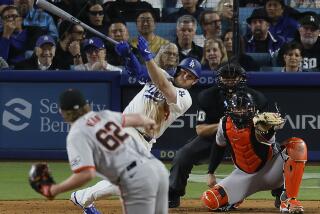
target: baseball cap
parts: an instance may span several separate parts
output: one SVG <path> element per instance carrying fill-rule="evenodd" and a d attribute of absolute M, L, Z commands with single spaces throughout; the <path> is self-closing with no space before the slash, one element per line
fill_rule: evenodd
<path fill-rule="evenodd" d="M 309 25 L 313 26 L 318 29 L 320 28 L 320 21 L 318 15 L 306 15 L 299 20 L 300 25 Z"/>
<path fill-rule="evenodd" d="M 82 107 L 87 104 L 85 99 L 83 95 L 79 90 L 75 89 L 67 89 L 66 91 L 62 92 L 60 96 L 59 103 L 60 109 L 65 110 L 76 110 Z"/>
<path fill-rule="evenodd" d="M 84 42 L 84 46 L 83 44 L 84 50 L 85 50 L 89 48 L 89 47 L 93 47 L 99 49 L 105 48 L 105 44 L 104 43 L 100 38 L 96 37 L 91 37 L 93 38 L 86 39 Z"/>
<path fill-rule="evenodd" d="M 45 44 L 53 44 L 51 45 L 56 46 L 54 39 L 49 35 L 42 35 L 44 36 L 40 36 L 37 40 L 36 43 L 36 47 L 40 47 Z"/>
<path fill-rule="evenodd" d="M 246 21 L 248 24 L 251 24 L 251 21 L 254 19 L 260 19 L 265 20 L 265 21 L 270 23 L 270 18 L 269 18 L 267 13 L 264 8 L 257 8 L 259 9 L 254 9 L 251 14 L 250 17 L 247 18 Z"/>

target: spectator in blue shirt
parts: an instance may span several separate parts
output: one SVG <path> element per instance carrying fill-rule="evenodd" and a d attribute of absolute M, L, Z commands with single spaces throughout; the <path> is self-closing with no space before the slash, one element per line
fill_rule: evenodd
<path fill-rule="evenodd" d="M 286 6 L 284 2 L 284 0 L 266 0 L 265 5 L 265 9 L 271 22 L 270 21 L 270 26 L 269 31 L 274 35 L 276 35 L 282 38 L 285 42 L 289 42 L 292 41 L 298 29 L 298 22 L 293 18 L 289 15 L 289 10 Z"/>
<path fill-rule="evenodd" d="M 264 9 L 255 9 L 249 18 L 247 18 L 247 22 L 250 26 L 251 32 L 251 34 L 245 36 L 244 41 L 245 39 L 245 51 L 249 53 L 268 53 L 272 56 L 279 51 L 279 50 L 284 43 L 284 42 L 281 38 L 274 35 L 269 31 L 270 21 L 270 20 L 266 13 Z"/>
<path fill-rule="evenodd" d="M 28 38 L 27 34 L 28 34 L 26 30 L 22 29 L 22 20 L 17 8 L 12 5 L 4 7 L 1 14 L 1 17 L 3 26 L 0 39 L 0 56 L 4 59 L 11 65 L 13 65 L 21 61 L 25 60 L 26 44 Z"/>
<path fill-rule="evenodd" d="M 40 9 L 36 9 L 33 7 L 34 1 L 35 0 L 14 0 L 14 4 L 18 9 L 20 14 L 23 18 L 23 27 L 27 29 L 30 33 L 29 44 L 28 44 L 31 50 L 35 46 L 35 42 L 39 36 L 46 34 L 48 34 L 52 37 L 57 41 L 58 37 L 58 33 L 56 25 L 54 22 L 53 18 L 47 13 Z"/>

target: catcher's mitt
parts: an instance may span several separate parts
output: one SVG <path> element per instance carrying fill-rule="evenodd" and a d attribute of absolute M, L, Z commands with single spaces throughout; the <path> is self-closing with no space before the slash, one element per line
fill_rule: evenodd
<path fill-rule="evenodd" d="M 262 113 L 258 113 L 254 116 L 253 121 L 254 126 L 257 131 L 261 133 L 266 133 L 270 130 L 278 130 L 283 128 L 285 121 L 285 120 L 286 119 L 282 118 L 280 113 L 268 112 L 264 112 Z"/>
<path fill-rule="evenodd" d="M 50 189 L 51 185 L 55 183 L 52 177 L 47 164 L 45 163 L 38 163 L 32 165 L 30 170 L 29 173 L 29 182 L 32 188 L 37 192 L 50 199 L 53 199 L 53 197 L 50 191 Z"/>

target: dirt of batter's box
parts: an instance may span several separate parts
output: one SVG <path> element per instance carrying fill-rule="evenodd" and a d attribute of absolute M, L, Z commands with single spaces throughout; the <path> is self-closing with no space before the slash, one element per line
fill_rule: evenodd
<path fill-rule="evenodd" d="M 80 214 L 82 213 L 80 209 L 67 200 L 55 200 L 51 201 L 45 200 L 29 200 L 27 201 L 0 201 L 0 214 L 65 214 Z M 274 208 L 273 201 L 269 200 L 245 200 L 241 205 L 238 210 L 229 213 L 268 214 L 279 213 L 278 209 Z M 208 213 L 213 213 L 208 211 L 208 209 L 203 207 L 200 200 L 182 199 L 180 208 L 170 209 L 169 212 L 171 214 L 179 214 L 183 213 L 194 214 L 199 213 L 203 214 Z M 104 214 L 118 214 L 122 213 L 122 207 L 120 201 L 115 199 L 116 200 L 103 200 L 96 202 L 96 207 Z M 316 213 L 320 214 L 320 201 L 302 201 L 305 210 L 305 214 L 311 213 L 316 214 Z"/>

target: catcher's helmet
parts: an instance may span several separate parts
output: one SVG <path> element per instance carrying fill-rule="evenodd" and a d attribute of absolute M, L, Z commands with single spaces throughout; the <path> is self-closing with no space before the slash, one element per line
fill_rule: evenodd
<path fill-rule="evenodd" d="M 244 88 L 246 85 L 246 71 L 237 63 L 233 63 L 235 62 L 229 63 L 230 62 L 227 63 L 222 65 L 217 71 L 216 84 L 217 82 L 218 87 L 225 91 L 227 93 L 234 93 L 236 90 Z"/>
<path fill-rule="evenodd" d="M 248 127 L 251 123 L 255 113 L 255 106 L 254 101 L 251 94 L 247 93 L 243 91 L 240 91 L 234 94 L 233 94 L 231 98 L 227 101 L 227 112 L 226 112 L 231 118 L 236 127 L 240 129 L 243 128 Z"/>
<path fill-rule="evenodd" d="M 181 68 L 182 68 L 190 72 L 196 76 L 198 78 L 200 78 L 201 74 L 202 71 L 200 62 L 197 59 L 190 57 L 183 59 L 177 67 L 176 72 L 174 74 L 174 78 L 180 72 Z"/>

